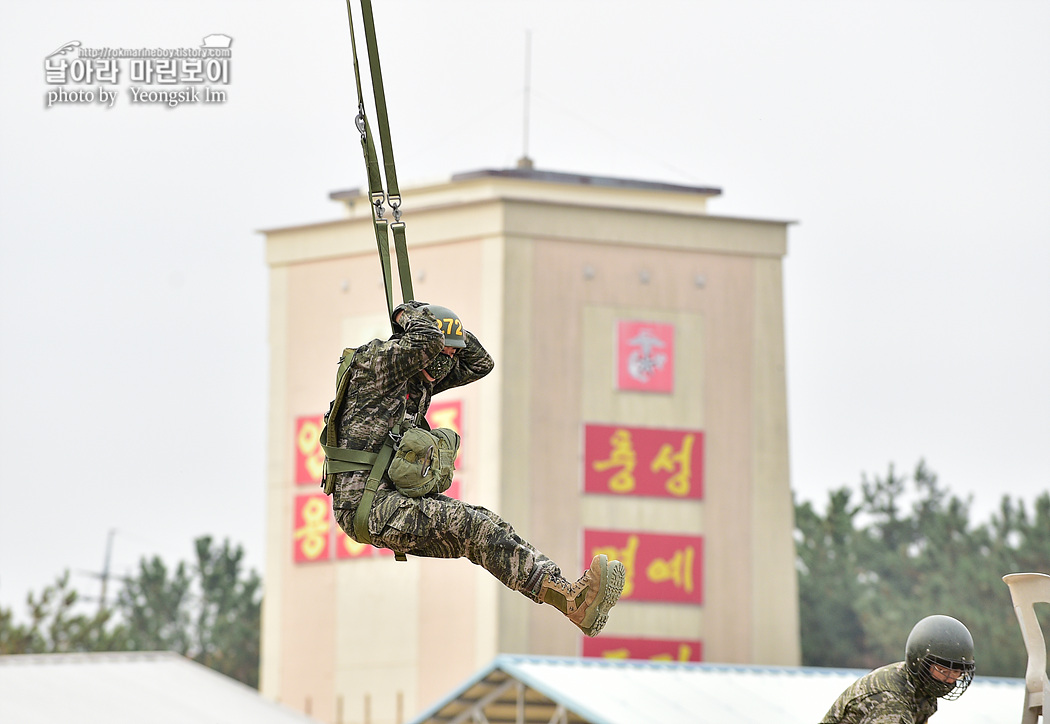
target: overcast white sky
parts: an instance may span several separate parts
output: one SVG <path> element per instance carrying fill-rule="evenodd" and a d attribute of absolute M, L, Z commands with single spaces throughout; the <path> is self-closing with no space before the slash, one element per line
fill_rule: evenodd
<path fill-rule="evenodd" d="M 467 170 L 511 166 L 521 154 L 525 35 L 532 29 L 531 157 L 543 169 L 721 187 L 712 213 L 792 220 L 785 280 L 792 485 L 800 498 L 823 501 L 827 490 L 924 459 L 954 492 L 975 497 L 974 520 L 982 523 L 1005 493 L 1030 501 L 1050 486 L 1050 6 L 1042 0 L 823 2 L 467 2 L 383 1 L 376 14 L 398 169 L 403 186 Z M 337 1 L 10 1 L 0 11 L 0 603 L 24 614 L 23 598 L 70 568 L 77 588 L 94 595 L 97 583 L 76 571 L 101 569 L 108 530 L 115 529 L 113 569 L 129 573 L 141 556 L 189 560 L 193 537 L 207 533 L 245 545 L 250 565 L 262 572 L 267 399 L 267 271 L 259 229 L 339 217 L 329 191 L 364 186 L 344 3 Z M 45 57 L 70 40 L 95 48 L 193 48 L 213 32 L 233 37 L 229 99 L 218 105 L 132 106 L 125 75 L 115 107 L 67 104 L 46 109 Z"/>

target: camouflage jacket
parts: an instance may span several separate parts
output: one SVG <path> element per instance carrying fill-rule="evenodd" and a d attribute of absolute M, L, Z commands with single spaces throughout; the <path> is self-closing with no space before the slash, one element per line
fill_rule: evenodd
<path fill-rule="evenodd" d="M 452 371 L 435 383 L 428 382 L 419 374 L 444 347 L 444 338 L 432 314 L 411 304 L 399 306 L 395 312 L 404 311 L 399 321 L 405 333 L 394 335 L 385 341 L 376 339 L 358 348 L 347 374 L 351 375 L 339 420 L 328 423 L 338 425 L 338 445 L 342 448 L 378 452 L 395 424 L 407 418 L 415 425 L 425 425 L 424 417 L 433 395 L 448 389 L 470 383 L 488 374 L 493 369 L 494 361 L 474 335 L 465 330 L 466 346 L 454 354 Z M 366 471 L 334 474 L 333 504 L 336 509 L 356 509 L 368 476 Z M 379 488 L 394 489 L 387 480 Z"/>
<path fill-rule="evenodd" d="M 899 662 L 875 670 L 856 681 L 843 692 L 822 720 L 820 724 L 926 724 L 929 718 L 937 709 L 936 699 L 919 694 L 906 671 L 904 662 Z"/>

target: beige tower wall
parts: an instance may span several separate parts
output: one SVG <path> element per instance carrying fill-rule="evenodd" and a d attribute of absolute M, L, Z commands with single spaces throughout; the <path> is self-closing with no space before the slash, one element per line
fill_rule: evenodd
<path fill-rule="evenodd" d="M 416 298 L 453 307 L 496 359 L 496 370 L 479 383 L 445 393 L 434 402 L 461 401 L 464 447 L 458 474 L 464 500 L 494 509 L 573 576 L 581 570 L 584 528 L 639 530 L 703 536 L 703 606 L 623 601 L 614 611 L 605 635 L 654 638 L 686 636 L 703 640 L 704 660 L 797 665 L 800 658 L 787 446 L 781 262 L 786 250 L 786 223 L 708 216 L 703 195 L 626 188 L 605 189 L 517 179 L 473 178 L 405 193 Z M 261 687 L 264 694 L 329 722 L 404 722 L 502 652 L 578 655 L 583 637 L 553 609 L 532 603 L 466 561 L 372 559 L 293 562 L 293 499 L 316 489 L 293 484 L 295 419 L 326 411 L 340 350 L 389 333 L 368 205 L 348 199 L 346 220 L 265 232 L 271 273 L 271 381 L 268 537 Z M 583 494 L 581 432 L 588 422 L 703 430 L 706 442 L 702 501 Z M 617 318 L 673 323 L 677 336 L 675 389 L 671 395 L 616 391 L 613 378 Z"/>

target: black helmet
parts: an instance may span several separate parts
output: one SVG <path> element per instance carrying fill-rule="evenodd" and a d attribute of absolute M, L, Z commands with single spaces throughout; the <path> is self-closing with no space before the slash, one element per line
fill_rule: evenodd
<path fill-rule="evenodd" d="M 439 325 L 444 335 L 444 343 L 446 347 L 464 348 L 466 344 L 463 327 L 459 316 L 445 306 L 430 304 L 424 307 L 438 319 Z"/>
<path fill-rule="evenodd" d="M 959 621 L 947 615 L 932 615 L 921 620 L 913 628 L 906 642 L 906 664 L 908 671 L 919 690 L 928 695 L 953 700 L 961 696 L 973 679 L 975 667 L 973 641 L 968 629 Z M 961 672 L 954 682 L 941 681 L 933 676 L 930 669 L 932 663 Z"/>

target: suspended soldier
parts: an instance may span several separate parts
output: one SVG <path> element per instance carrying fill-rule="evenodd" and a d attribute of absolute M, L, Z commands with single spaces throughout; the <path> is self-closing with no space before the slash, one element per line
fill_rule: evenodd
<path fill-rule="evenodd" d="M 855 682 L 842 693 L 822 720 L 820 724 L 925 724 L 937 708 L 937 698 L 953 700 L 961 696 L 973 679 L 975 669 L 973 640 L 967 628 L 951 616 L 933 615 L 923 619 L 914 626 L 906 642 L 905 661 L 891 664 L 875 670 Z"/>
<path fill-rule="evenodd" d="M 394 334 L 385 341 L 377 339 L 356 349 L 347 349 L 340 363 L 336 397 L 330 408 L 322 438 L 327 468 L 324 487 L 333 497 L 333 505 L 339 525 L 355 541 L 392 550 L 401 561 L 405 555 L 440 558 L 464 557 L 486 569 L 506 586 L 537 602 L 555 606 L 589 637 L 599 634 L 626 581 L 624 565 L 603 555 L 594 556 L 589 568 L 575 583 L 562 578 L 560 567 L 522 538 L 495 513 L 442 494 L 451 483 L 459 436 L 449 429 L 430 430 L 424 417 L 434 394 L 478 380 L 493 370 L 493 360 L 474 335 L 463 328 L 460 318 L 448 308 L 411 301 L 393 309 Z"/>

